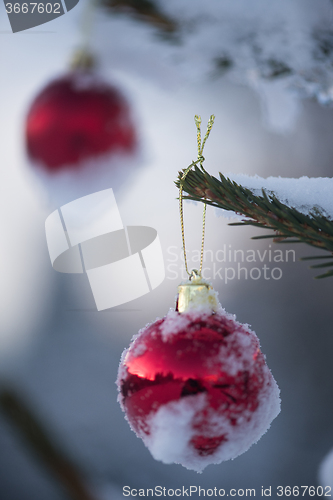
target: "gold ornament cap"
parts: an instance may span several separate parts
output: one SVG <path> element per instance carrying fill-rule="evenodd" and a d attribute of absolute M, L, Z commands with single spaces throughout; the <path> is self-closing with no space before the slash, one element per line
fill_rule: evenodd
<path fill-rule="evenodd" d="M 89 70 L 94 69 L 96 65 L 96 61 L 94 56 L 87 50 L 83 48 L 80 48 L 75 51 L 73 55 L 71 60 L 70 65 L 71 70 Z"/>
<path fill-rule="evenodd" d="M 176 306 L 176 311 L 181 312 L 179 313 L 185 312 L 191 309 L 199 309 L 212 310 L 210 311 L 215 312 L 221 307 L 217 299 L 216 294 L 211 285 L 203 279 L 197 270 L 193 270 L 189 280 L 183 283 L 178 286 L 178 294 Z"/>

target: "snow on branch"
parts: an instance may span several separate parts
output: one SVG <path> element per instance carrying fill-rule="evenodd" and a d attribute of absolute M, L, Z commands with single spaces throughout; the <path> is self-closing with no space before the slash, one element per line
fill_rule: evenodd
<path fill-rule="evenodd" d="M 235 175 L 233 180 L 219 173 L 221 179 L 213 178 L 203 167 L 189 171 L 185 179 L 181 181 L 183 172 L 179 172 L 179 176 L 176 182 L 178 188 L 182 182 L 184 192 L 189 194 L 183 198 L 206 203 L 226 211 L 231 211 L 244 217 L 238 222 L 229 224 L 242 226 L 250 225 L 275 231 L 271 234 L 253 237 L 253 239 L 273 238 L 273 242 L 286 243 L 305 243 L 314 247 L 333 253 L 333 205 L 331 198 L 333 179 L 323 178 L 311 178 L 303 177 L 299 179 L 276 178 L 272 177 L 265 179 L 258 177 L 251 177 L 244 175 Z M 302 259 L 326 259 L 323 263 L 311 267 L 315 268 L 333 267 L 333 255 L 324 255 Z M 333 277 L 333 270 L 329 270 L 316 278 Z"/>
<path fill-rule="evenodd" d="M 188 82 L 205 81 L 223 76 L 235 82 L 255 88 L 261 96 L 267 115 L 267 121 L 281 129 L 290 127 L 297 113 L 297 101 L 299 97 L 314 97 L 322 104 L 333 104 L 333 31 L 332 24 L 333 6 L 331 0 L 213 0 L 206 2 L 196 0 L 100 0 L 102 7 L 111 13 L 110 20 L 123 22 L 121 31 L 117 32 L 117 50 L 123 51 L 125 47 L 142 60 L 139 67 L 144 75 L 152 75 L 153 69 L 148 67 L 151 53 L 156 55 L 173 74 Z M 137 42 L 128 46 L 128 36 L 133 40 L 132 33 Z"/>

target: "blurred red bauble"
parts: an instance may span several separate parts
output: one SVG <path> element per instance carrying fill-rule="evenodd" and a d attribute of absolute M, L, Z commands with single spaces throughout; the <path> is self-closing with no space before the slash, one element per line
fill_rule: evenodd
<path fill-rule="evenodd" d="M 244 452 L 265 433 L 280 410 L 279 390 L 261 352 L 257 335 L 246 326 L 236 322 L 233 316 L 225 312 L 221 307 L 215 313 L 194 309 L 184 312 L 170 311 L 168 315 L 140 331 L 128 350 L 124 353 L 118 377 L 121 405 L 133 430 L 142 438 L 154 457 L 167 463 L 176 462 L 190 469 L 200 471 L 210 463 L 216 463 L 233 458 Z"/>
<path fill-rule="evenodd" d="M 28 156 L 31 161 L 51 173 L 67 169 L 78 170 L 84 161 L 103 155 L 111 153 L 133 153 L 136 148 L 136 133 L 131 119 L 129 106 L 126 100 L 118 89 L 97 78 L 93 71 L 79 69 L 71 72 L 49 83 L 34 100 L 28 112 L 26 124 L 26 144 Z"/>

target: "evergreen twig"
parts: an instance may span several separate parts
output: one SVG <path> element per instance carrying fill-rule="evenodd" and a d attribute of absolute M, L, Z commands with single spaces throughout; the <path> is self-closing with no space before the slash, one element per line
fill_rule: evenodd
<path fill-rule="evenodd" d="M 220 180 L 211 175 L 202 167 L 195 166 L 194 170 L 190 171 L 182 183 L 184 192 L 188 194 L 184 199 L 202 202 L 217 208 L 234 212 L 247 218 L 240 222 L 228 224 L 236 226 L 253 226 L 274 231 L 274 234 L 255 236 L 251 239 L 273 238 L 274 243 L 304 243 L 328 252 L 333 253 L 333 221 L 326 217 L 315 208 L 307 215 L 300 212 L 296 209 L 288 206 L 279 201 L 275 195 L 262 190 L 262 195 L 256 195 L 249 189 L 242 186 L 220 174 Z M 323 255 L 303 258 L 307 260 L 321 258 L 332 258 L 332 255 Z M 316 277 L 318 278 L 333 276 L 333 269 L 323 274 Z M 312 266 L 312 268 L 321 268 L 331 266 L 332 262 L 328 263 Z M 175 183 L 178 189 L 183 172 L 179 172 L 178 179 Z"/>
<path fill-rule="evenodd" d="M 97 500 L 94 496 L 88 489 L 85 483 L 73 462 L 69 459 L 49 432 L 40 422 L 32 410 L 10 388 L 0 387 L 0 410 L 4 415 L 17 430 L 24 441 L 34 453 L 53 475 L 72 500 Z"/>

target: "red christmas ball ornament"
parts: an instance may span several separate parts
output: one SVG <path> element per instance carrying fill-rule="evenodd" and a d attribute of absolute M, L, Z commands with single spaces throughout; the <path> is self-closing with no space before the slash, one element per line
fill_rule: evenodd
<path fill-rule="evenodd" d="M 154 457 L 166 463 L 177 462 L 188 468 L 200 472 L 208 465 L 234 458 L 244 452 L 264 434 L 280 410 L 279 390 L 262 354 L 257 336 L 248 326 L 239 323 L 221 307 L 211 286 L 196 275 L 192 280 L 180 286 L 177 308 L 140 331 L 123 355 L 118 376 L 119 400 L 131 427 L 144 442 Z"/>
<path fill-rule="evenodd" d="M 94 70 L 91 60 L 86 58 L 82 65 L 82 58 L 73 70 L 50 82 L 34 99 L 27 114 L 25 131 L 27 155 L 31 164 L 35 166 L 41 176 L 58 189 L 68 191 L 68 182 L 73 184 L 74 191 L 70 199 L 105 187 L 118 187 L 118 185 L 138 161 L 138 139 L 128 101 L 117 87 L 106 82 Z M 83 188 L 85 183 L 87 192 L 75 192 L 79 187 Z M 96 184 L 95 180 L 99 175 L 103 181 Z"/>
<path fill-rule="evenodd" d="M 70 168 L 77 170 L 85 160 L 112 152 L 118 153 L 123 151 L 132 153 L 136 145 L 136 135 L 130 116 L 128 104 L 118 89 L 96 79 L 95 75 L 90 72 L 79 70 L 67 74 L 49 83 L 36 98 L 32 104 L 27 117 L 26 128 L 27 151 L 30 159 L 34 162 L 38 163 L 51 173 Z"/>

